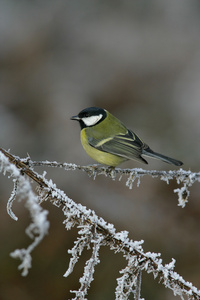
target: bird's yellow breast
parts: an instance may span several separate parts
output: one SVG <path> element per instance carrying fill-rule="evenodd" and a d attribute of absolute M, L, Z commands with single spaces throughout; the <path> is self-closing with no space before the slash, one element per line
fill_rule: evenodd
<path fill-rule="evenodd" d="M 88 142 L 87 135 L 86 137 L 86 132 L 85 128 L 81 130 L 81 135 L 80 133 L 81 141 L 82 145 L 87 154 L 93 159 L 102 164 L 104 164 L 115 167 L 121 163 L 127 160 L 126 158 L 122 157 L 96 149 L 96 148 L 91 146 Z"/>

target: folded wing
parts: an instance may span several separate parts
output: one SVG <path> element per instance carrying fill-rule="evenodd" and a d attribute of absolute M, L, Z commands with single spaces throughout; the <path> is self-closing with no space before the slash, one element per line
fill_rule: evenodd
<path fill-rule="evenodd" d="M 143 153 L 143 149 L 148 148 L 148 146 L 142 142 L 142 140 L 130 130 L 128 130 L 126 134 L 121 135 L 117 135 L 113 137 L 108 138 L 104 140 L 99 141 L 93 138 L 89 138 L 89 141 L 90 145 L 101 151 L 107 152 L 116 155 L 123 157 L 127 159 L 133 159 L 148 164 L 148 162 L 140 155 Z"/>

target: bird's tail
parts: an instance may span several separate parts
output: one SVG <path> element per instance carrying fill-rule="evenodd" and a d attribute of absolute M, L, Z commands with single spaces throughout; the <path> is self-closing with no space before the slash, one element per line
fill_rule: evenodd
<path fill-rule="evenodd" d="M 143 149 L 143 153 L 141 154 L 158 159 L 160 159 L 165 162 L 171 164 L 178 166 L 181 166 L 183 163 L 180 161 L 166 156 L 159 153 L 157 153 L 152 150 L 148 147 L 149 148 Z"/>

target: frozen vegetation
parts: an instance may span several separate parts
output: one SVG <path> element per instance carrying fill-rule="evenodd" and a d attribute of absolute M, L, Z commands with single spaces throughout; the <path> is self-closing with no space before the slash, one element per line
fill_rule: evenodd
<path fill-rule="evenodd" d="M 26 230 L 26 234 L 34 241 L 25 249 L 17 249 L 10 254 L 14 258 L 18 258 L 22 261 L 18 268 L 22 271 L 23 276 L 27 276 L 32 262 L 31 253 L 35 248 L 43 239 L 48 232 L 49 226 L 49 222 L 47 218 L 48 211 L 43 209 L 41 202 L 51 200 L 51 203 L 61 208 L 65 217 L 64 226 L 68 230 L 75 226 L 79 229 L 77 238 L 74 242 L 74 247 L 67 252 L 71 255 L 69 266 L 64 275 L 66 277 L 71 274 L 82 253 L 85 248 L 92 249 L 90 258 L 86 261 L 83 274 L 80 280 L 80 290 L 70 291 L 75 294 L 74 300 L 86 299 L 91 283 L 94 279 L 95 266 L 100 263 L 99 253 L 101 246 L 107 246 L 116 253 L 121 253 L 127 261 L 126 266 L 120 271 L 121 277 L 117 278 L 117 284 L 115 292 L 116 299 L 121 300 L 128 299 L 132 293 L 136 300 L 141 300 L 142 288 L 142 272 L 152 273 L 155 279 L 171 290 L 182 299 L 200 299 L 200 291 L 191 283 L 186 281 L 178 274 L 174 271 L 175 265 L 175 259 L 164 265 L 160 253 L 144 252 L 142 245 L 144 241 L 134 241 L 130 239 L 128 231 L 117 232 L 113 224 L 108 223 L 102 218 L 96 215 L 94 211 L 76 203 L 71 199 L 61 190 L 57 188 L 55 183 L 51 180 L 47 180 L 45 176 L 47 172 L 41 175 L 34 171 L 34 166 L 38 166 L 61 167 L 68 171 L 82 170 L 95 179 L 99 175 L 104 175 L 114 180 L 119 179 L 123 176 L 127 176 L 126 186 L 132 188 L 134 181 L 139 185 L 142 177 L 146 175 L 159 178 L 167 183 L 174 178 L 183 186 L 174 190 L 178 195 L 178 205 L 184 208 L 188 201 L 189 193 L 189 189 L 195 181 L 200 181 L 200 173 L 194 173 L 180 169 L 179 171 L 146 171 L 142 169 L 115 169 L 96 165 L 90 166 L 79 166 L 75 164 L 63 164 L 55 162 L 33 162 L 30 157 L 21 159 L 0 148 L 0 153 L 1 171 L 13 181 L 14 186 L 7 204 L 7 210 L 10 217 L 17 221 L 18 219 L 12 210 L 13 201 L 17 200 L 19 201 L 24 200 L 31 217 L 31 223 Z M 36 193 L 33 189 L 30 178 L 39 185 Z"/>

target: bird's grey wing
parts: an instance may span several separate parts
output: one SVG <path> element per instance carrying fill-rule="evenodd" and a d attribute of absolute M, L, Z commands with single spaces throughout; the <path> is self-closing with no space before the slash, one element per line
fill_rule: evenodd
<path fill-rule="evenodd" d="M 123 135 L 118 135 L 99 141 L 89 137 L 89 141 L 90 145 L 101 151 L 102 151 L 114 154 L 123 157 L 127 159 L 131 159 L 138 160 L 142 162 L 147 163 L 147 162 L 142 156 L 141 158 L 142 150 L 146 145 L 142 142 L 138 136 L 134 134 L 131 130 L 128 130 L 127 134 Z"/>

